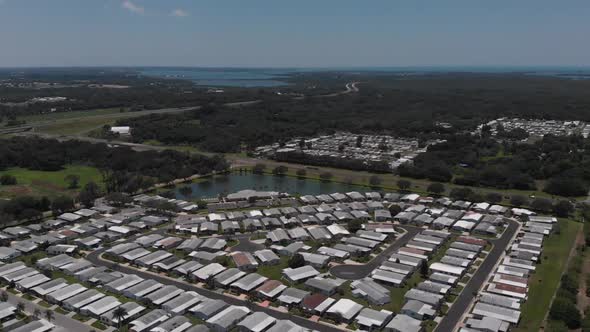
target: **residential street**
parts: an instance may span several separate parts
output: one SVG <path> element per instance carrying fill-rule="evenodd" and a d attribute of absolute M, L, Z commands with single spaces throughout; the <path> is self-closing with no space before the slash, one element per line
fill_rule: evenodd
<path fill-rule="evenodd" d="M 94 328 L 79 321 L 74 319 L 58 313 L 54 311 L 54 319 L 50 322 L 57 326 L 56 327 L 55 331 L 58 332 L 66 331 L 71 332 L 85 332 L 93 330 Z M 39 318 L 44 318 L 45 312 L 48 309 L 30 301 L 17 296 L 7 291 L 8 297 L 8 302 L 16 306 L 20 302 L 25 303 L 25 311 L 30 315 L 32 315 L 36 308 L 41 311 L 41 317 Z"/>
<path fill-rule="evenodd" d="M 493 248 L 480 266 L 464 288 L 440 323 L 436 327 L 435 331 L 440 332 L 449 332 L 454 331 L 471 304 L 473 299 L 477 295 L 506 249 L 511 240 L 519 228 L 518 222 L 511 220 L 508 227 L 500 239 L 492 240 Z"/>
<path fill-rule="evenodd" d="M 329 270 L 331 274 L 339 278 L 351 280 L 356 280 L 361 279 L 369 275 L 374 270 L 390 257 L 393 252 L 402 247 L 418 233 L 424 229 L 406 225 L 397 227 L 407 230 L 405 234 L 386 249 L 372 259 L 369 263 L 360 265 L 341 265 L 333 267 Z"/>
<path fill-rule="evenodd" d="M 193 284 L 152 273 L 121 265 L 116 265 L 118 271 L 130 274 L 135 274 L 145 279 L 150 279 L 155 280 L 163 284 L 172 285 L 188 291 L 193 291 L 210 299 L 220 299 L 232 305 L 245 306 L 249 306 L 248 302 L 235 297 L 225 295 L 218 292 L 198 287 Z M 254 305 L 250 306 L 250 310 L 263 312 L 277 319 L 290 320 L 303 327 L 324 332 L 341 332 L 341 330 L 334 327 L 309 320 L 292 314 L 279 311 Z M 112 263 L 104 260 L 99 257 L 104 250 L 96 250 L 85 258 L 96 265 L 102 265 L 110 268 L 114 267 Z"/>

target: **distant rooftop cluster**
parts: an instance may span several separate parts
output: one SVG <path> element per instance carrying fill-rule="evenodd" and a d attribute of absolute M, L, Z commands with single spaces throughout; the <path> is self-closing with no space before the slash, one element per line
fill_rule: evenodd
<path fill-rule="evenodd" d="M 529 136 L 533 136 L 542 137 L 546 135 L 565 136 L 579 134 L 586 138 L 590 135 L 590 127 L 585 122 L 579 121 L 542 120 L 535 119 L 508 118 L 504 117 L 490 121 L 484 125 L 478 126 L 476 133 L 480 134 L 485 125 L 490 127 L 492 136 L 495 136 L 502 130 L 509 132 L 519 128 L 527 132 Z"/>
<path fill-rule="evenodd" d="M 392 136 L 382 135 L 362 135 L 345 132 L 338 132 L 331 135 L 327 135 L 311 138 L 295 138 L 283 144 L 276 143 L 269 145 L 259 147 L 255 150 L 258 155 L 270 157 L 276 154 L 294 152 L 301 152 L 309 156 L 338 158 L 343 159 L 351 159 L 369 162 L 376 162 L 385 161 L 394 169 L 407 162 L 411 162 L 418 154 L 425 152 L 428 146 L 442 142 L 439 140 L 428 141 L 421 147 L 417 139 L 411 138 L 397 138 Z"/>

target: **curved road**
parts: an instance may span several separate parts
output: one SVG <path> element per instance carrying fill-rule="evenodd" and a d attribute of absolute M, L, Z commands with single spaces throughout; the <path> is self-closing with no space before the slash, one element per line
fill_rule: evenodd
<path fill-rule="evenodd" d="M 314 330 L 330 332 L 342 332 L 342 330 L 331 326 L 309 320 L 298 316 L 268 308 L 261 307 L 257 305 L 250 306 L 246 301 L 210 290 L 198 287 L 193 284 L 151 273 L 126 266 L 120 265 L 116 265 L 116 270 L 129 274 L 135 274 L 145 279 L 150 279 L 155 280 L 163 284 L 172 285 L 187 291 L 193 291 L 210 299 L 220 299 L 232 305 L 247 306 L 253 311 L 263 312 L 277 319 L 286 320 L 290 320 L 303 327 Z M 109 261 L 103 260 L 100 256 L 105 249 L 101 249 L 93 252 L 86 257 L 92 264 L 99 266 L 105 266 L 109 268 L 113 268 L 113 263 Z"/>
<path fill-rule="evenodd" d="M 493 244 L 493 248 L 471 278 L 439 324 L 436 326 L 435 331 L 446 332 L 454 331 L 462 319 L 464 315 L 470 308 L 474 295 L 478 293 L 502 256 L 505 250 L 510 243 L 516 233 L 519 229 L 519 223 L 511 219 L 508 227 L 499 239 L 490 240 Z"/>
<path fill-rule="evenodd" d="M 392 253 L 403 246 L 423 229 L 421 228 L 403 225 L 405 226 L 397 226 L 403 229 L 407 232 L 402 237 L 397 239 L 396 241 L 366 264 L 358 265 L 343 265 L 335 266 L 330 269 L 330 273 L 335 276 L 342 279 L 355 280 L 361 279 L 369 275 L 374 270 L 390 257 Z"/>
<path fill-rule="evenodd" d="M 255 234 L 241 234 L 233 237 L 239 241 L 239 243 L 229 249 L 233 252 L 236 251 L 248 252 L 253 253 L 254 251 L 261 250 L 267 248 L 263 245 L 250 241 L 250 237 L 254 235 Z"/>

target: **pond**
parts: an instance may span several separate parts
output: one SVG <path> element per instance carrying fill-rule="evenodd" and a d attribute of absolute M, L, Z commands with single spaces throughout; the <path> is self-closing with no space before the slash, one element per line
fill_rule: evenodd
<path fill-rule="evenodd" d="M 263 175 L 248 173 L 230 173 L 201 179 L 199 182 L 189 184 L 192 188 L 192 194 L 188 197 L 179 192 L 179 187 L 175 188 L 176 198 L 187 200 L 195 199 L 216 198 L 220 194 L 225 195 L 246 189 L 251 189 L 261 191 L 274 191 L 305 195 L 308 194 L 327 194 L 337 192 L 364 191 L 369 191 L 370 188 L 362 186 L 339 183 L 328 182 L 284 176 Z"/>

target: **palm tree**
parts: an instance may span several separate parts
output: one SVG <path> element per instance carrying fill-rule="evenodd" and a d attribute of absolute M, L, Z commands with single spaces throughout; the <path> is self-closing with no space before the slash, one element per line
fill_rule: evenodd
<path fill-rule="evenodd" d="M 18 313 L 22 314 L 24 312 L 25 308 L 25 304 L 22 302 L 18 302 L 16 308 Z"/>
<path fill-rule="evenodd" d="M 121 329 L 121 327 L 128 313 L 126 309 L 120 306 L 113 311 L 113 316 L 117 321 L 118 328 Z"/>
<path fill-rule="evenodd" d="M 36 319 L 38 319 L 41 314 L 41 310 L 37 308 L 36 307 L 33 313 L 33 317 Z"/>
<path fill-rule="evenodd" d="M 54 316 L 54 315 L 53 311 L 49 310 L 46 310 L 45 313 L 45 317 L 47 321 L 51 322 L 53 320 Z"/>
<path fill-rule="evenodd" d="M 7 302 L 8 298 L 9 297 L 7 292 L 6 291 L 2 291 L 0 294 L 0 300 L 3 302 Z"/>

